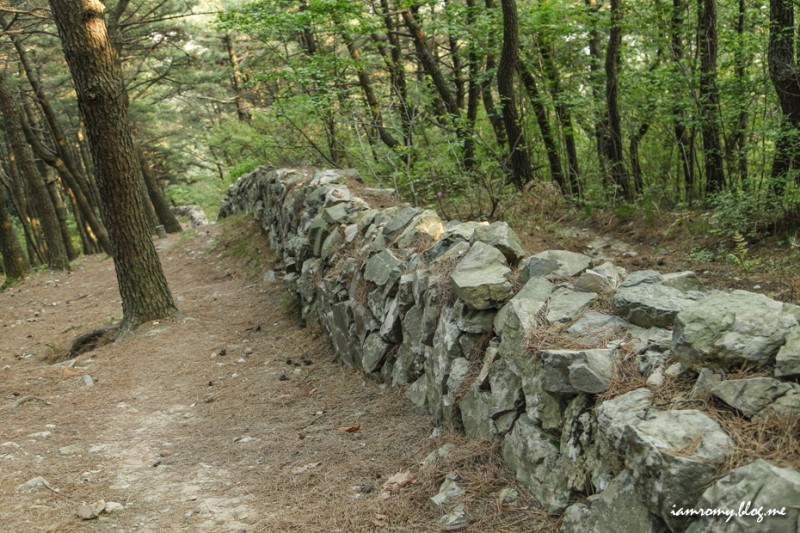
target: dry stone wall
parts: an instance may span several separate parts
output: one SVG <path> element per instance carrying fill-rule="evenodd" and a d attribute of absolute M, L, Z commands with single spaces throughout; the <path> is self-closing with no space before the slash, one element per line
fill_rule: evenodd
<path fill-rule="evenodd" d="M 795 422 L 800 415 L 800 307 L 744 291 L 707 292 L 692 272 L 664 274 L 653 271 L 627 273 L 610 263 L 596 264 L 586 255 L 553 249 L 528 256 L 506 223 L 444 222 L 432 211 L 405 206 L 378 209 L 353 194 L 345 183 L 359 177 L 352 171 L 258 170 L 239 179 L 229 190 L 219 216 L 251 211 L 284 261 L 283 281 L 299 303 L 303 320 L 317 322 L 328 332 L 339 360 L 391 385 L 407 387 L 406 397 L 429 412 L 435 424 L 501 443 L 503 458 L 530 493 L 551 513 L 564 513 L 563 532 L 758 531 L 800 531 L 800 471 L 758 460 L 720 476 L 721 468 L 736 450 L 731 436 L 701 408 L 708 399 L 726 404 L 745 419 L 776 415 Z M 753 516 L 696 517 L 688 509 L 741 510 L 742 501 L 751 509 L 784 508 L 784 515 L 757 522 Z M 666 406 L 656 398 L 662 386 L 678 378 L 696 380 L 689 399 Z M 638 386 L 620 381 L 620 369 L 628 366 L 648 378 Z M 762 371 L 760 377 L 725 379 L 726 372 L 744 367 Z M 362 189 L 365 198 L 377 191 Z"/>

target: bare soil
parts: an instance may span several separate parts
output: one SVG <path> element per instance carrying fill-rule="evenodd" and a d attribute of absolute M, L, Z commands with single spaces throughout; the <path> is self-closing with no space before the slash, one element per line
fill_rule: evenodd
<path fill-rule="evenodd" d="M 207 227 L 157 241 L 166 274 L 182 314 L 177 317 L 145 324 L 124 340 L 94 349 L 71 360 L 62 360 L 73 338 L 82 332 L 119 322 L 121 309 L 111 260 L 97 256 L 80 258 L 70 273 L 40 272 L 0 294 L 0 531 L 306 531 L 440 531 L 440 513 L 431 510 L 429 500 L 448 473 L 457 474 L 471 522 L 468 531 L 553 531 L 558 526 L 521 493 L 515 504 L 497 502 L 497 490 L 515 486 L 513 476 L 501 466 L 496 447 L 446 434 L 434 437 L 427 415 L 408 404 L 401 388 L 388 388 L 332 361 L 332 350 L 320 331 L 302 327 L 280 281 L 265 284 L 262 274 L 270 268 L 269 253 L 252 224 L 242 220 Z M 100 500 L 122 504 L 124 509 L 85 521 L 78 517 L 79 506 Z M 419 461 L 445 443 L 456 443 L 455 453 L 423 470 Z M 409 472 L 415 480 L 398 491 L 381 494 L 382 485 L 397 472 Z"/>

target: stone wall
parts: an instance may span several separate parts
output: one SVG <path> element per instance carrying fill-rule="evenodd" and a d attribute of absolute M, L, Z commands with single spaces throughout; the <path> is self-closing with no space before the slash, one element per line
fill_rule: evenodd
<path fill-rule="evenodd" d="M 339 360 L 391 385 L 407 387 L 408 399 L 428 411 L 436 425 L 462 430 L 472 437 L 500 441 L 504 459 L 528 491 L 551 513 L 564 513 L 563 532 L 736 531 L 800 531 L 800 472 L 757 460 L 726 473 L 724 466 L 736 452 L 735 441 L 704 408 L 709 402 L 738 414 L 743 420 L 774 416 L 796 424 L 800 411 L 800 308 L 745 291 L 717 292 L 705 290 L 693 273 L 625 272 L 610 263 L 595 264 L 590 257 L 557 249 L 528 256 L 507 223 L 442 222 L 435 212 L 406 206 L 376 209 L 345 186 L 359 180 L 353 171 L 258 170 L 242 178 L 229 189 L 219 216 L 251 211 L 260 222 L 274 250 L 283 256 L 285 286 L 297 297 L 304 320 L 318 322 L 329 334 Z M 739 511 L 741 502 L 749 502 L 749 509 L 786 507 L 784 518 L 700 518 L 685 516 L 680 509 L 705 508 Z M 746 367 L 759 376 L 725 380 L 726 374 Z M 363 198 L 383 192 L 359 187 Z M 674 389 L 684 395 L 673 399 L 664 393 Z M 674 385 L 690 382 L 691 393 Z"/>

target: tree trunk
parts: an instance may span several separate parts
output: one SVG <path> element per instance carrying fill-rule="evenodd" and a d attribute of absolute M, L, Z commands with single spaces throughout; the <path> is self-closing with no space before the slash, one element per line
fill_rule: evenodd
<path fill-rule="evenodd" d="M 770 0 L 770 22 L 768 60 L 770 76 L 777 94 L 782 113 L 781 135 L 777 140 L 771 175 L 772 179 L 771 190 L 779 197 L 784 192 L 787 178 L 793 170 L 800 168 L 800 105 L 800 78 L 797 61 L 794 54 L 795 38 L 794 4 L 792 0 Z"/>
<path fill-rule="evenodd" d="M 390 8 L 388 0 L 380 0 L 384 24 L 390 46 L 390 77 L 392 88 L 400 101 L 401 113 L 401 119 L 403 126 L 404 145 L 408 148 L 412 147 L 413 139 L 413 113 L 408 100 L 408 94 L 400 40 L 396 30 L 398 25 L 395 21 L 397 14 Z M 409 150 L 408 158 L 412 157 Z"/>
<path fill-rule="evenodd" d="M 7 87 L 5 75 L 0 75 L 0 111 L 4 117 L 6 134 L 15 154 L 17 166 L 20 173 L 28 183 L 39 213 L 47 249 L 46 254 L 48 267 L 55 270 L 69 270 L 69 260 L 62 236 L 57 214 L 46 187 L 36 167 L 30 146 L 27 144 L 22 126 L 22 116 L 20 108 Z"/>
<path fill-rule="evenodd" d="M 252 117 L 250 111 L 250 105 L 244 95 L 244 79 L 239 66 L 239 60 L 233 47 L 233 43 L 230 34 L 225 34 L 222 38 L 224 44 L 225 44 L 232 70 L 232 81 L 238 120 L 246 122 L 251 121 Z"/>
<path fill-rule="evenodd" d="M 633 189 L 624 162 L 621 123 L 618 105 L 618 79 L 617 70 L 622 37 L 621 29 L 622 13 L 621 0 L 611 0 L 611 27 L 605 61 L 607 118 L 608 130 L 607 156 L 610 164 L 610 174 L 612 183 L 615 187 L 620 189 L 626 200 L 630 201 L 634 199 Z"/>
<path fill-rule="evenodd" d="M 10 181 L 6 175 L 0 178 L 0 252 L 3 262 L 3 270 L 8 281 L 24 278 L 30 270 L 30 265 L 24 256 L 16 234 L 14 231 L 10 215 L 7 209 L 8 200 L 6 186 L 4 181 Z"/>
<path fill-rule="evenodd" d="M 725 185 L 722 151 L 720 142 L 719 93 L 716 83 L 717 47 L 717 25 L 715 0 L 698 0 L 698 48 L 700 60 L 699 106 L 706 178 L 706 193 L 713 193 L 721 191 Z"/>
<path fill-rule="evenodd" d="M 479 80 L 480 74 L 480 60 L 477 48 L 474 43 L 470 43 L 467 54 L 468 79 L 466 124 L 467 134 L 464 146 L 464 166 L 469 171 L 473 170 L 475 166 L 475 127 L 481 95 L 481 88 Z M 476 4 L 475 0 L 465 0 L 469 9 L 467 13 L 467 26 L 473 26 L 475 21 L 475 8 Z"/>
<path fill-rule="evenodd" d="M 152 171 L 152 166 L 145 153 L 141 147 L 137 147 L 137 156 L 139 160 L 148 195 L 160 223 L 164 228 L 167 233 L 180 233 L 182 230 L 180 223 L 172 211 L 161 190 Z"/>
<path fill-rule="evenodd" d="M 85 121 L 102 201 L 102 209 L 114 251 L 114 259 L 124 315 L 120 331 L 123 335 L 144 322 L 173 315 L 176 309 L 145 221 L 139 185 L 142 181 L 141 168 L 137 160 L 128 115 L 128 99 L 114 49 L 110 42 L 103 17 L 104 6 L 97 0 L 50 0 L 50 5 L 74 83 L 80 111 Z"/>
<path fill-rule="evenodd" d="M 683 60 L 684 56 L 683 33 L 684 18 L 686 7 L 683 0 L 673 0 L 673 4 L 670 25 L 670 44 L 673 67 L 673 75 L 676 85 L 676 94 L 675 101 L 672 107 L 673 113 L 673 130 L 679 153 L 686 196 L 689 202 L 693 201 L 695 190 L 695 172 L 693 139 L 689 136 L 686 125 L 686 106 L 680 101 L 680 94 L 686 89 Z"/>
<path fill-rule="evenodd" d="M 603 62 L 601 56 L 602 41 L 598 25 L 599 11 L 603 4 L 595 0 L 584 0 L 589 10 L 589 18 L 590 22 L 588 46 L 590 62 L 590 69 L 589 78 L 593 102 L 594 128 L 595 144 L 600 172 L 606 182 L 610 181 L 610 175 L 608 171 L 607 154 L 608 125 L 607 120 L 608 114 L 600 109 L 605 108 L 605 101 L 603 95 Z"/>
<path fill-rule="evenodd" d="M 556 115 L 559 122 L 564 140 L 564 145 L 567 158 L 567 171 L 569 182 L 569 189 L 572 194 L 578 195 L 580 191 L 578 179 L 580 174 L 574 128 L 570 106 L 565 100 L 565 96 L 561 86 L 560 74 L 553 58 L 553 46 L 548 38 L 544 43 L 539 42 L 539 48 L 544 67 L 544 71 L 550 82 L 551 94 L 553 98 Z"/>
<path fill-rule="evenodd" d="M 521 59 L 517 59 L 517 64 L 518 70 L 528 95 L 528 98 L 533 108 L 544 144 L 552 179 L 557 183 L 561 191 L 566 195 L 570 194 L 570 188 L 564 177 L 562 166 L 557 144 L 552 132 L 546 110 L 542 101 L 536 80 L 533 75 Z"/>
<path fill-rule="evenodd" d="M 512 173 L 512 179 L 516 187 L 521 190 L 532 178 L 530 158 L 524 132 L 520 125 L 520 118 L 517 109 L 514 87 L 514 74 L 517 69 L 518 51 L 519 45 L 517 9 L 515 0 L 501 0 L 501 8 L 503 15 L 503 42 L 501 56 L 497 74 L 498 89 L 502 103 L 502 110 L 503 120 L 509 143 L 510 164 Z"/>
<path fill-rule="evenodd" d="M 492 88 L 492 84 L 497 65 L 495 55 L 491 52 L 487 52 L 486 56 L 484 72 L 480 85 L 482 100 L 489 120 L 494 132 L 498 146 L 501 150 L 505 150 L 507 142 L 502 116 L 498 112 L 494 102 Z M 495 49 L 493 34 L 487 35 L 487 50 L 493 50 Z M 495 10 L 494 0 L 485 0 L 485 5 L 487 10 Z"/>

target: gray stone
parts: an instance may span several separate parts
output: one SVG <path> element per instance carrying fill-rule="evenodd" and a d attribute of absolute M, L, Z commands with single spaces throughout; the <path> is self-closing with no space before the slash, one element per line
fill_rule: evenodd
<path fill-rule="evenodd" d="M 616 292 L 614 299 L 614 310 L 621 316 L 636 325 L 647 328 L 652 327 L 671 328 L 678 313 L 695 304 L 700 294 L 686 293 L 678 289 L 664 285 L 660 274 L 652 271 L 633 272 Z"/>
<path fill-rule="evenodd" d="M 514 358 L 531 358 L 527 354 L 527 341 L 530 334 L 538 325 L 538 317 L 553 289 L 553 285 L 544 278 L 533 278 L 497 313 L 494 319 L 494 330 L 501 338 L 500 352 L 502 356 Z"/>
<path fill-rule="evenodd" d="M 520 277 L 520 282 L 525 283 L 530 279 L 539 276 L 568 277 L 576 276 L 593 265 L 590 257 L 578 253 L 562 250 L 550 250 L 533 255 L 528 258 L 521 270 Z"/>
<path fill-rule="evenodd" d="M 347 204 L 343 203 L 339 203 L 323 209 L 321 215 L 328 224 L 344 224 L 349 223 L 350 216 Z"/>
<path fill-rule="evenodd" d="M 615 290 L 621 282 L 621 277 L 618 269 L 611 262 L 606 262 L 592 269 L 588 269 L 581 274 L 575 285 L 575 290 L 583 292 L 587 292 L 602 293 Z"/>
<path fill-rule="evenodd" d="M 564 287 L 561 287 L 553 292 L 548 302 L 547 321 L 552 324 L 555 323 L 566 323 L 574 320 L 596 299 L 597 294 L 593 292 L 576 292 Z"/>
<path fill-rule="evenodd" d="M 794 378 L 800 377 L 800 328 L 794 328 L 785 336 L 785 343 L 778 352 L 776 358 L 775 377 Z"/>
<path fill-rule="evenodd" d="M 763 295 L 738 290 L 730 293 L 713 294 L 699 301 L 679 314 L 675 323 L 672 351 L 679 361 L 696 370 L 705 367 L 728 370 L 738 368 L 745 364 L 751 364 L 759 367 L 773 362 L 778 351 L 783 345 L 790 330 L 797 326 L 797 319 L 793 314 L 785 311 L 784 305 Z"/>
<path fill-rule="evenodd" d="M 437 494 L 430 498 L 431 504 L 431 508 L 433 511 L 442 512 L 456 504 L 457 501 L 461 499 L 465 492 L 457 483 L 454 479 L 447 477 L 441 485 Z"/>
<path fill-rule="evenodd" d="M 722 376 L 718 373 L 708 368 L 703 368 L 700 371 L 690 394 L 690 398 L 705 400 L 710 396 L 714 387 L 722 381 Z"/>
<path fill-rule="evenodd" d="M 477 380 L 459 403 L 465 433 L 471 437 L 487 440 L 494 439 L 508 431 L 523 403 L 523 394 L 519 377 L 511 370 L 506 362 L 501 359 L 493 363 L 488 373 L 488 391 L 483 382 Z M 513 414 L 508 418 L 507 414 Z"/>
<path fill-rule="evenodd" d="M 524 255 L 524 250 L 519 239 L 515 233 L 506 222 L 500 221 L 487 225 L 479 225 L 475 227 L 471 241 L 480 241 L 490 245 L 498 249 L 506 258 L 509 264 L 516 265 Z"/>
<path fill-rule="evenodd" d="M 339 228 L 334 228 L 325 240 L 320 250 L 320 257 L 324 260 L 328 260 L 336 251 L 343 239 L 342 232 Z"/>
<path fill-rule="evenodd" d="M 792 390 L 791 385 L 773 378 L 757 377 L 752 378 L 723 381 L 712 388 L 713 395 L 732 407 L 740 411 L 747 417 L 751 417 L 757 414 L 780 397 Z"/>
<path fill-rule="evenodd" d="M 723 463 L 733 448 L 731 440 L 715 420 L 697 410 L 674 410 L 651 413 L 644 419 L 637 419 L 626 425 L 623 437 L 616 451 L 625 458 L 625 463 L 634 477 L 635 483 L 650 511 L 660 516 L 672 530 L 678 530 L 686 527 L 688 521 L 669 512 L 675 507 L 691 507 L 715 476 L 717 465 Z"/>
<path fill-rule="evenodd" d="M 481 242 L 475 242 L 468 252 L 455 268 L 451 276 L 457 294 L 466 304 L 474 309 L 482 310 L 499 307 L 511 296 L 512 286 L 510 281 L 511 271 L 504 256 L 495 248 Z"/>
<path fill-rule="evenodd" d="M 402 335 L 400 309 L 398 298 L 396 297 L 389 301 L 386 307 L 385 315 L 379 332 L 383 339 L 391 343 L 399 343 L 402 339 Z"/>
<path fill-rule="evenodd" d="M 391 241 L 395 239 L 401 232 L 421 210 L 413 207 L 405 207 L 391 217 L 384 227 L 384 235 L 387 240 Z"/>
<path fill-rule="evenodd" d="M 445 249 L 434 259 L 429 258 L 427 253 L 425 254 L 427 259 L 431 262 L 431 267 L 435 267 L 457 261 L 464 257 L 470 250 L 471 245 L 464 241 L 459 241 L 449 246 L 445 246 Z M 430 250 L 435 249 L 432 246 Z"/>
<path fill-rule="evenodd" d="M 345 243 L 350 244 L 354 242 L 356 238 L 359 234 L 359 232 L 357 224 L 350 224 L 344 227 L 344 239 Z"/>
<path fill-rule="evenodd" d="M 515 474 L 518 481 L 550 512 L 560 512 L 567 506 L 569 495 L 564 477 L 558 468 L 559 458 L 558 441 L 533 423 L 526 415 L 522 415 L 515 423 L 513 429 L 503 440 L 502 453 L 505 462 Z"/>
<path fill-rule="evenodd" d="M 792 389 L 784 395 L 775 400 L 772 404 L 769 405 L 758 414 L 757 418 L 776 415 L 791 420 L 800 419 L 800 385 L 791 383 Z"/>
<path fill-rule="evenodd" d="M 469 361 L 463 357 L 456 357 L 450 364 L 449 372 L 446 381 L 446 386 L 442 397 L 443 421 L 445 425 L 448 429 L 457 429 L 455 406 L 456 396 L 460 391 L 463 383 L 469 373 L 470 369 Z"/>
<path fill-rule="evenodd" d="M 388 250 L 384 250 L 369 258 L 366 263 L 363 278 L 368 281 L 382 287 L 394 283 L 390 283 L 398 280 L 404 267 L 404 263 L 398 259 Z"/>
<path fill-rule="evenodd" d="M 724 510 L 731 511 L 731 516 L 706 516 L 699 518 L 687 528 L 687 533 L 785 533 L 800 531 L 800 474 L 795 470 L 777 467 L 759 458 L 754 462 L 733 470 L 705 491 L 700 499 L 693 507 L 699 510 Z M 780 514 L 766 515 L 770 509 L 785 512 Z M 741 510 L 743 516 L 738 516 Z"/>
<path fill-rule="evenodd" d="M 405 396 L 411 403 L 420 408 L 425 408 L 427 401 L 427 387 L 428 382 L 426 376 L 423 375 L 413 383 L 405 392 Z"/>
<path fill-rule="evenodd" d="M 615 477 L 601 493 L 589 496 L 585 504 L 581 503 L 570 506 L 565 512 L 561 533 L 665 533 L 669 531 L 660 519 L 648 512 L 647 507 L 641 502 L 632 477 L 628 471 L 623 470 L 619 475 Z"/>
<path fill-rule="evenodd" d="M 440 238 L 443 231 L 442 221 L 434 211 L 428 210 L 424 210 L 413 218 L 393 243 L 400 249 L 405 249 L 409 247 L 426 246 Z M 383 230 L 385 235 L 386 229 Z"/>
<path fill-rule="evenodd" d="M 465 503 L 459 503 L 451 512 L 439 518 L 438 522 L 443 531 L 460 531 L 467 528 L 470 522 L 469 516 L 465 509 Z"/>
<path fill-rule="evenodd" d="M 613 372 L 613 351 L 606 349 L 594 349 L 592 350 L 540 350 L 537 355 L 542 364 L 542 386 L 545 391 L 559 394 L 598 393 L 607 389 L 610 378 Z"/>
<path fill-rule="evenodd" d="M 105 501 L 101 499 L 89 504 L 84 503 L 78 506 L 77 513 L 78 517 L 84 520 L 91 520 L 97 518 L 104 510 L 106 505 Z"/>
<path fill-rule="evenodd" d="M 488 222 L 469 221 L 465 222 L 451 221 L 445 225 L 445 230 L 442 236 L 443 240 L 449 240 L 454 241 L 459 239 L 464 241 L 471 242 L 476 229 L 483 226 L 488 226 Z"/>
<path fill-rule="evenodd" d="M 680 272 L 664 274 L 662 278 L 662 283 L 667 286 L 686 292 L 693 291 L 703 291 L 707 289 L 699 280 L 693 271 L 685 271 Z"/>
<path fill-rule="evenodd" d="M 594 343 L 600 343 L 614 337 L 620 329 L 627 329 L 630 325 L 618 317 L 592 310 L 588 310 L 575 322 L 566 330 L 567 333 L 585 342 Z"/>
<path fill-rule="evenodd" d="M 379 369 L 390 346 L 390 344 L 383 340 L 379 333 L 372 333 L 367 336 L 363 346 L 362 365 L 363 370 L 369 374 Z"/>
<path fill-rule="evenodd" d="M 459 329 L 464 333 L 483 334 L 491 331 L 496 313 L 492 310 L 476 310 L 466 306 L 462 301 L 457 301 L 454 307 L 457 324 Z"/>

